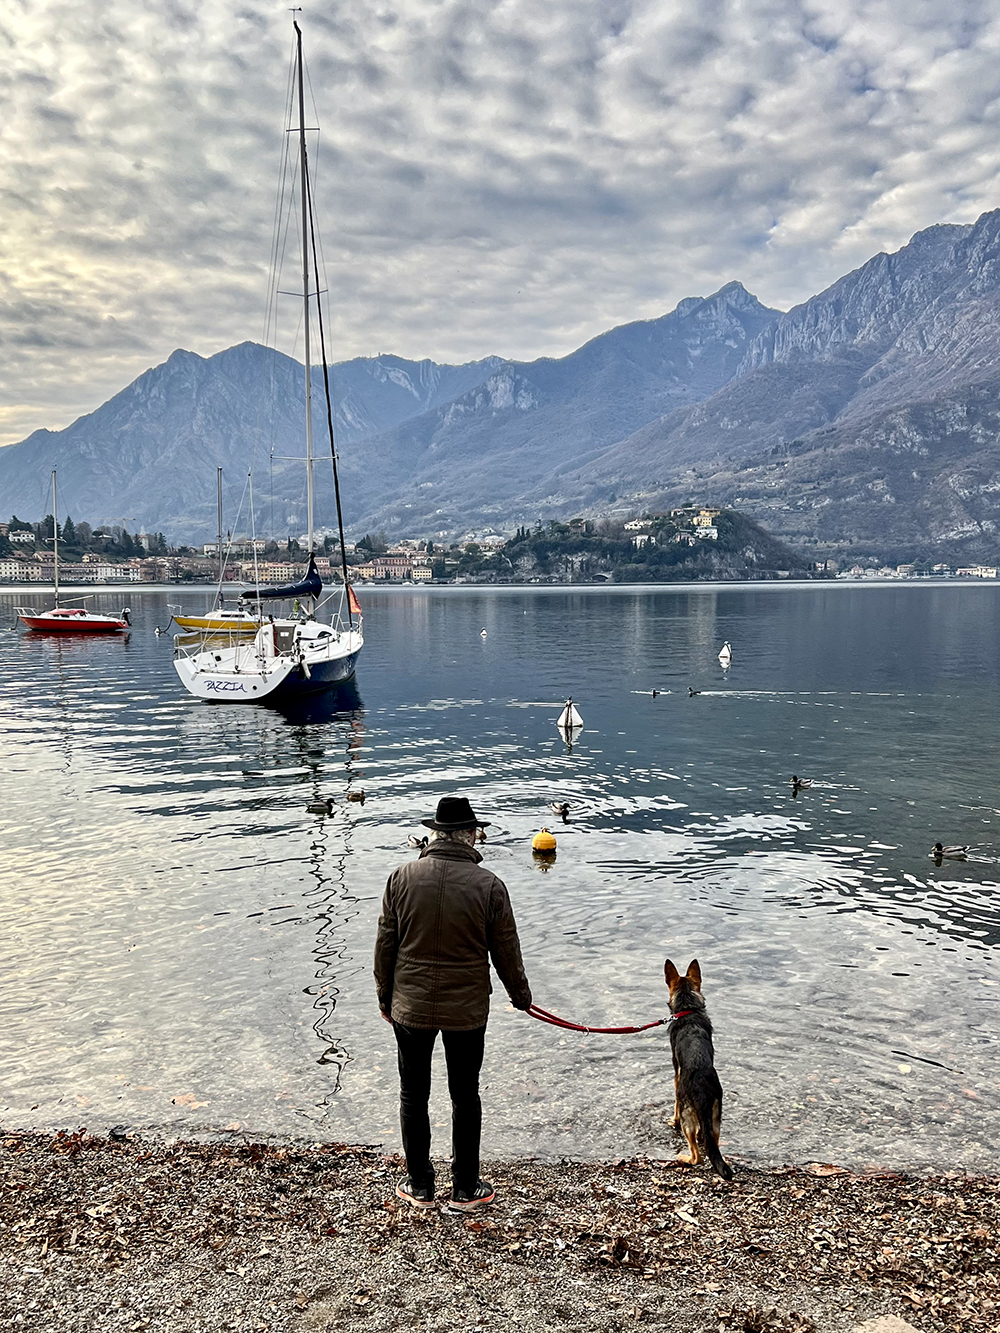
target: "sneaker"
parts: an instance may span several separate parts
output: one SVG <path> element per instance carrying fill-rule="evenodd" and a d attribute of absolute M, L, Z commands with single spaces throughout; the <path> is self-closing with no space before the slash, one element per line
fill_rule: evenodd
<path fill-rule="evenodd" d="M 475 1189 L 471 1194 L 461 1190 L 453 1189 L 451 1199 L 448 1205 L 449 1211 L 460 1212 L 471 1212 L 492 1204 L 496 1196 L 496 1192 L 493 1186 L 487 1182 L 480 1180 Z"/>
<path fill-rule="evenodd" d="M 407 1201 L 413 1206 L 419 1209 L 427 1210 L 435 1207 L 435 1199 L 433 1187 L 426 1185 L 415 1185 L 409 1175 L 402 1178 L 397 1184 L 395 1193 L 398 1197 Z"/>

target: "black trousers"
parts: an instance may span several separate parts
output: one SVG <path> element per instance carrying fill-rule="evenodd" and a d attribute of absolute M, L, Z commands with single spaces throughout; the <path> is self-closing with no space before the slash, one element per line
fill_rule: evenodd
<path fill-rule="evenodd" d="M 475 1029 L 460 1031 L 442 1031 L 452 1109 L 452 1181 L 454 1189 L 472 1193 L 478 1183 L 482 1115 L 479 1091 L 479 1077 L 483 1061 L 486 1025 Z M 392 1021 L 397 1041 L 400 1084 L 400 1124 L 408 1174 L 415 1185 L 434 1186 L 434 1170 L 430 1160 L 431 1135 L 428 1107 L 431 1085 L 432 1054 L 438 1030 L 408 1027 Z"/>

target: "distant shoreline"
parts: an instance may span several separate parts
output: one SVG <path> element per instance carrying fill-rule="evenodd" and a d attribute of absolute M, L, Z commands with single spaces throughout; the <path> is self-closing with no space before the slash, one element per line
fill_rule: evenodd
<path fill-rule="evenodd" d="M 744 590 L 892 588 L 901 587 L 1000 587 L 1000 579 L 953 577 L 722 580 L 680 580 L 649 583 L 576 582 L 512 583 L 493 582 L 433 583 L 391 582 L 351 584 L 356 593 L 379 592 L 405 592 L 414 594 L 489 590 L 499 592 L 614 592 L 740 589 Z M 92 595 L 164 592 L 182 596 L 216 594 L 217 584 L 100 584 L 69 585 L 60 583 L 60 593 L 68 600 L 79 600 Z M 54 594 L 54 584 L 0 584 L 0 594 Z M 238 598 L 237 588 L 227 590 L 227 600 L 235 602 Z M 340 584 L 324 585 L 324 592 L 335 593 Z"/>

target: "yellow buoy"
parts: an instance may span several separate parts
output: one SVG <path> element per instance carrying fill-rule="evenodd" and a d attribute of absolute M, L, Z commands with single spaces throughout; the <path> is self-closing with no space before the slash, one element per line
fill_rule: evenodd
<path fill-rule="evenodd" d="M 539 832 L 535 834 L 532 840 L 532 850 L 538 852 L 552 852 L 556 850 L 557 844 L 556 838 L 551 833 L 548 829 L 543 827 Z"/>

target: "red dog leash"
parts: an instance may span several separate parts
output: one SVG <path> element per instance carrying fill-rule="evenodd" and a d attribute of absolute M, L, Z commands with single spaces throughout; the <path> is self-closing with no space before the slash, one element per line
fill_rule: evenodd
<path fill-rule="evenodd" d="M 667 1024 L 677 1018 L 688 1016 L 691 1011 L 686 1011 L 639 1026 L 605 1027 L 590 1027 L 577 1024 L 559 1017 L 532 1004 L 526 1011 L 531 1017 L 557 1027 L 577 1032 L 616 1035 L 628 1035 L 637 1033 Z"/>

